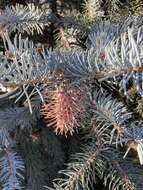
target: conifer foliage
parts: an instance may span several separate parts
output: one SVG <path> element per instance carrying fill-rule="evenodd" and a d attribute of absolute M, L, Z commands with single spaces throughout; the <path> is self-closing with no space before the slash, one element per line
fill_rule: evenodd
<path fill-rule="evenodd" d="M 143 90 L 143 14 L 142 1 L 131 0 L 127 1 L 115 0 L 100 0 L 70 1 L 66 0 L 26 1 L 20 2 L 16 1 L 0 1 L 1 8 L 0 15 L 0 190 L 92 190 L 96 189 L 111 190 L 143 190 L 143 184 L 143 110 L 142 106 Z"/>

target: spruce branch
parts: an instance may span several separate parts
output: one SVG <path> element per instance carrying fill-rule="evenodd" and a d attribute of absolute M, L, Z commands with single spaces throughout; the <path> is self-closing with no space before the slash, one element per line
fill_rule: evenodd
<path fill-rule="evenodd" d="M 106 136 L 106 143 L 109 144 L 111 143 L 116 145 L 117 148 L 118 144 L 125 145 L 127 146 L 127 150 L 124 156 L 124 158 L 127 156 L 128 152 L 132 149 L 136 151 L 137 151 L 139 159 L 141 165 L 143 164 L 142 157 L 143 152 L 142 149 L 143 145 L 142 143 L 143 139 L 142 128 L 142 122 L 132 122 L 130 121 L 132 116 L 127 110 L 122 103 L 117 101 L 117 100 L 110 96 L 104 93 L 103 95 L 102 93 L 96 91 L 94 95 L 93 96 L 93 102 L 94 106 L 93 113 L 92 123 L 93 127 L 91 133 L 97 133 L 103 137 Z M 109 135 L 107 139 L 107 134 Z"/>
<path fill-rule="evenodd" d="M 2 184 L 3 182 L 3 190 L 11 190 L 16 189 L 21 190 L 22 188 L 21 184 L 18 178 L 24 178 L 21 173 L 25 169 L 23 161 L 23 159 L 15 153 L 7 149 L 5 149 L 5 153 L 3 157 L 1 157 L 0 162 L 1 173 L 0 173 Z"/>
<path fill-rule="evenodd" d="M 20 190 L 23 189 L 22 184 L 22 180 L 24 180 L 24 176 L 23 176 L 25 169 L 24 162 L 21 156 L 16 153 L 14 149 L 15 145 L 15 143 L 13 139 L 11 138 L 9 133 L 7 129 L 3 128 L 1 128 L 0 133 L 0 145 L 1 149 L 0 162 L 0 167 L 1 171 L 0 172 L 0 176 L 2 184 L 2 189 L 5 190 L 11 190 L 16 189 Z"/>
<path fill-rule="evenodd" d="M 67 169 L 60 172 L 64 175 L 63 178 L 61 178 L 54 180 L 53 184 L 54 188 L 46 187 L 46 189 L 51 190 L 58 190 L 87 189 L 94 189 L 94 185 L 98 180 L 98 178 L 102 180 L 105 187 L 108 187 L 109 190 L 116 190 L 122 188 L 120 189 L 133 190 L 134 188 L 134 181 L 128 175 L 124 170 L 123 166 L 120 163 L 116 157 L 118 154 L 114 149 L 110 148 L 108 149 L 102 141 L 102 136 L 98 142 L 99 143 L 95 142 L 95 138 L 92 137 L 94 140 L 86 146 L 82 153 L 75 154 L 73 157 L 73 162 L 67 164 Z"/>
<path fill-rule="evenodd" d="M 107 165 L 104 167 L 106 168 L 103 172 L 102 180 L 106 188 L 107 186 L 109 190 L 116 190 L 122 188 L 120 189 L 129 190 L 133 190 L 135 189 L 135 185 L 133 179 L 129 177 L 131 176 L 126 171 L 121 163 L 122 157 L 117 151 L 111 148 L 106 152 L 105 152 L 106 162 Z M 127 163 L 128 164 L 127 160 L 125 165 L 125 167 Z"/>
<path fill-rule="evenodd" d="M 2 11 L 0 17 L 0 25 L 1 35 L 4 41 L 5 53 L 0 55 L 0 91 L 1 89 L 0 101 L 6 98 L 10 98 L 18 106 L 9 107 L 0 111 L 0 177 L 4 190 L 17 189 L 22 189 L 21 180 L 23 179 L 24 165 L 22 157 L 15 152 L 15 148 L 16 142 L 19 142 L 25 159 L 27 176 L 26 177 L 26 190 L 43 190 L 45 185 L 49 185 L 48 189 L 53 190 L 90 190 L 95 189 L 95 184 L 99 180 L 110 190 L 114 190 L 125 189 L 123 190 L 143 189 L 142 181 L 141 166 L 133 165 L 131 160 L 125 159 L 131 149 L 136 151 L 141 165 L 143 164 L 143 131 L 142 122 L 137 118 L 138 122 L 131 121 L 137 116 L 128 110 L 123 102 L 118 101 L 118 97 L 114 99 L 114 85 L 124 91 L 125 96 L 123 98 L 129 97 L 128 92 L 130 85 L 134 84 L 139 96 L 143 96 L 142 71 L 143 73 L 142 58 L 143 53 L 142 42 L 142 27 L 143 21 L 142 17 L 131 17 L 126 20 L 124 24 L 114 24 L 109 21 L 99 22 L 92 27 L 92 22 L 99 16 L 98 13 L 103 13 L 102 18 L 109 13 L 108 18 L 112 17 L 115 11 L 119 10 L 121 5 L 119 0 L 106 0 L 102 8 L 103 1 L 89 0 L 85 2 L 88 16 L 90 17 L 90 21 L 80 23 L 81 20 L 75 17 L 58 17 L 58 15 L 51 14 L 50 9 L 37 8 L 35 5 L 8 7 Z M 12 41 L 7 30 L 19 29 L 17 31 L 25 31 L 30 33 L 36 30 L 42 33 L 44 26 L 52 23 L 52 37 L 55 28 L 67 28 L 75 37 L 83 30 L 86 36 L 89 31 L 85 46 L 86 50 L 81 49 L 68 51 L 71 44 L 66 43 L 65 35 L 62 33 L 64 41 L 67 47 L 67 51 L 63 51 L 43 49 L 38 50 L 28 38 L 24 39 L 20 35 L 16 35 Z M 44 122 L 39 114 L 42 100 L 43 105 L 41 113 L 45 118 L 48 126 L 54 128 L 59 135 L 65 134 L 65 136 L 72 134 L 78 129 L 80 137 L 93 135 L 91 139 L 83 140 L 85 146 L 83 150 L 71 157 L 69 144 L 72 142 L 69 139 L 65 140 L 63 136 L 58 137 L 48 128 L 42 126 L 40 122 Z M 57 1 L 50 1 L 53 12 L 58 13 L 57 6 Z M 113 149 L 114 145 L 122 145 L 125 154 L 120 154 L 121 149 Z M 86 119 L 87 127 L 79 131 L 80 127 Z M 98 84 L 99 91 L 94 91 L 95 83 Z M 67 168 L 63 168 L 64 162 L 69 161 Z M 91 121 L 87 121 L 86 117 L 89 113 Z M 105 84 L 111 84 L 110 90 Z M 18 136 L 15 142 L 12 136 Z M 52 187 L 52 182 L 53 178 L 58 178 L 54 181 Z M 30 112 L 24 107 L 29 106 Z M 35 131 L 37 124 L 39 130 Z M 90 93 L 91 100 L 88 99 Z M 91 24 L 86 26 L 85 23 Z M 108 10 L 105 9 L 107 5 Z"/>
<path fill-rule="evenodd" d="M 98 51 L 102 50 L 107 46 L 114 40 L 116 39 L 123 30 L 119 22 L 119 24 L 112 23 L 108 20 L 106 21 L 101 21 L 95 22 L 97 23 L 93 26 L 92 26 L 88 35 L 87 42 L 86 41 L 88 48 L 94 48 Z"/>
<path fill-rule="evenodd" d="M 109 95 L 105 92 L 103 93 L 99 91 L 94 91 L 93 95 L 92 104 L 92 109 L 91 107 L 93 114 L 92 123 L 96 122 L 95 128 L 94 125 L 92 131 L 98 132 L 99 134 L 108 133 L 110 134 L 110 139 L 108 143 L 110 142 L 110 144 L 115 137 L 116 146 L 118 143 L 118 141 L 122 142 L 122 134 L 124 130 L 125 132 L 127 125 L 127 121 L 128 123 L 132 116 L 132 115 L 126 108 L 123 104 L 116 99 L 115 99 L 110 95 Z"/>
<path fill-rule="evenodd" d="M 127 87 L 130 80 L 134 83 L 139 94 L 142 96 L 142 27 L 138 28 L 137 32 L 132 26 L 132 28 L 128 28 L 127 32 L 122 33 L 120 37 L 120 38 L 113 43 L 111 45 L 105 53 L 106 54 L 107 66 L 108 64 L 111 72 L 110 73 L 113 77 L 118 76 L 122 76 L 121 80 L 120 85 L 123 90 L 125 95 L 128 97 Z"/>
<path fill-rule="evenodd" d="M 60 171 L 64 176 L 64 178 L 60 178 L 56 180 L 56 183 L 53 183 L 56 190 L 57 189 L 74 190 L 85 189 L 89 189 L 89 187 L 93 188 L 94 183 L 96 183 L 96 169 L 97 171 L 100 167 L 104 167 L 104 165 L 101 160 L 102 156 L 101 151 L 102 153 L 102 146 L 100 147 L 96 146 L 93 142 L 93 144 L 89 146 L 86 146 L 84 151 L 82 152 L 84 153 L 78 153 L 73 156 L 73 162 L 67 164 L 67 169 L 65 170 Z"/>
<path fill-rule="evenodd" d="M 4 10 L 2 12 L 1 10 L 0 19 L 1 32 L 3 32 L 7 29 L 10 31 L 15 30 L 17 29 L 20 33 L 25 31 L 28 33 L 32 33 L 32 35 L 35 30 L 39 33 L 42 33 L 42 31 L 45 25 L 48 25 L 49 21 L 48 17 L 50 17 L 50 10 L 42 10 L 33 4 L 27 4 L 27 6 L 23 6 L 23 5 L 18 4 L 15 6 L 6 6 Z"/>
<path fill-rule="evenodd" d="M 13 87 L 31 84 L 42 83 L 46 83 L 51 82 L 58 81 L 58 77 L 60 78 L 61 73 L 58 71 L 59 65 L 58 64 L 54 62 L 54 58 L 55 54 L 49 51 L 42 52 L 42 54 L 39 53 L 34 46 L 32 42 L 27 39 L 22 39 L 21 35 L 18 36 L 16 35 L 13 43 L 10 39 L 8 33 L 7 33 L 3 36 L 4 41 L 6 45 L 6 55 L 1 56 L 1 63 L 0 68 L 1 66 L 2 71 L 0 75 L 1 79 L 1 83 L 5 86 L 13 86 Z"/>
<path fill-rule="evenodd" d="M 110 181 L 114 180 L 115 184 L 122 184 L 117 182 L 120 179 L 122 179 L 124 184 L 122 188 L 124 189 L 131 190 L 137 189 L 141 190 L 142 188 L 142 178 L 141 176 L 142 170 L 141 166 L 134 162 L 134 161 L 131 157 L 125 160 L 122 159 L 123 155 L 122 151 L 118 152 L 114 149 L 110 149 L 110 151 L 105 155 L 108 157 L 109 165 L 111 166 L 107 167 L 110 169 L 108 170 L 107 168 L 107 171 L 105 179 L 105 183 L 109 185 L 109 186 L 114 189 L 115 188 L 114 184 L 113 186 L 110 186 Z M 118 174 L 118 177 L 116 182 L 116 178 L 113 177 L 114 173 L 112 169 L 114 168 Z M 111 176 L 111 180 L 110 179 Z"/>
<path fill-rule="evenodd" d="M 42 109 L 41 110 L 41 114 L 45 117 L 43 118 L 48 119 L 48 126 L 52 126 L 55 128 L 55 132 L 63 135 L 63 134 L 67 135 L 67 133 L 73 134 L 74 130 L 75 129 L 80 126 L 81 126 L 80 122 L 81 122 L 85 115 L 86 109 L 86 98 L 87 98 L 85 93 L 87 93 L 83 89 L 72 86 L 71 86 L 67 83 L 68 84 L 63 84 L 63 85 L 56 88 L 55 90 L 51 91 L 47 90 L 47 92 L 45 92 L 45 98 L 46 104 L 44 104 Z"/>

